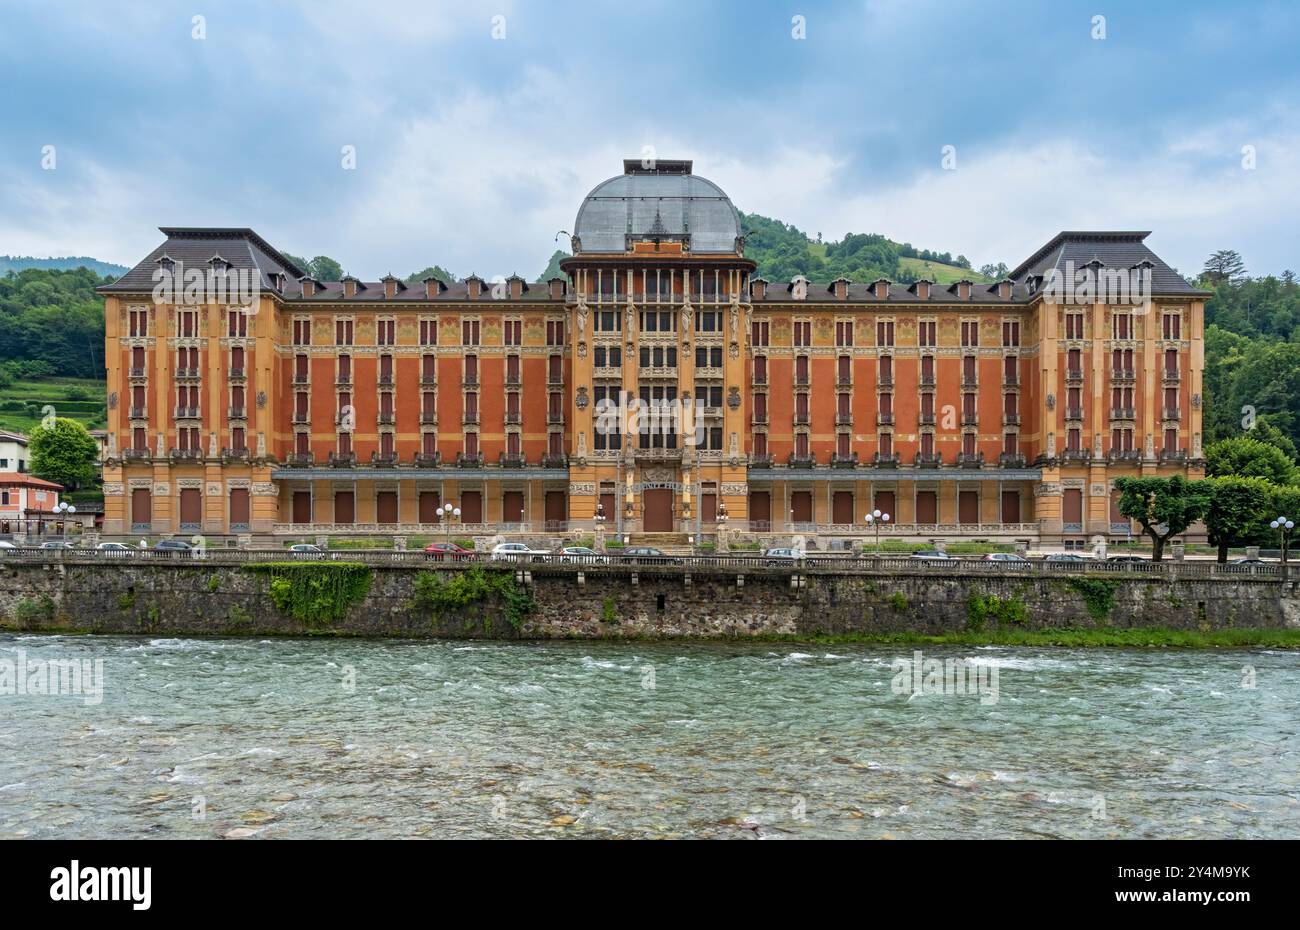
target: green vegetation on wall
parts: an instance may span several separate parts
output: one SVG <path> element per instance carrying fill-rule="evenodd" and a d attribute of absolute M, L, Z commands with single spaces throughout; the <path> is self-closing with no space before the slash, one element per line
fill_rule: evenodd
<path fill-rule="evenodd" d="M 993 593 L 983 594 L 976 589 L 971 591 L 968 601 L 967 629 L 971 631 L 982 631 L 990 621 L 999 628 L 1009 624 L 1024 624 L 1028 618 L 1028 609 L 1019 594 L 1004 599 Z"/>
<path fill-rule="evenodd" d="M 319 625 L 343 619 L 350 609 L 368 594 L 372 580 L 372 569 L 363 563 L 341 562 L 278 562 L 245 565 L 242 570 L 251 574 L 270 576 L 269 593 L 276 608 L 296 620 L 311 625 Z"/>
<path fill-rule="evenodd" d="M 1083 599 L 1090 616 L 1099 621 L 1107 619 L 1115 603 L 1115 593 L 1121 585 L 1119 581 L 1107 578 L 1082 577 L 1067 579 L 1067 585 Z"/>
<path fill-rule="evenodd" d="M 411 610 L 431 614 L 437 618 L 459 613 L 494 597 L 499 600 L 506 618 L 514 630 L 520 630 L 525 617 L 535 609 L 535 603 L 529 591 L 517 581 L 513 571 L 487 571 L 478 565 L 467 570 L 455 572 L 448 577 L 437 571 L 422 572 L 416 580 L 410 606 Z"/>

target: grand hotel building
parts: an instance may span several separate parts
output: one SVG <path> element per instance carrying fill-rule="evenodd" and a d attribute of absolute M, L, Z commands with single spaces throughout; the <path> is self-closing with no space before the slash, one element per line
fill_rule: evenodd
<path fill-rule="evenodd" d="M 745 254 L 739 214 L 719 186 L 693 173 L 690 161 L 626 162 L 621 174 L 596 186 L 579 207 L 564 275 L 536 285 L 514 276 L 504 282 L 314 280 L 249 228 L 162 228 L 166 241 L 121 279 L 105 288 L 110 443 L 104 464 L 106 534 L 202 533 L 210 539 L 359 533 L 401 536 L 438 532 L 438 505 L 454 502 L 463 512 L 456 534 L 589 532 L 598 511 L 610 532 L 711 534 L 721 512 L 738 532 L 860 534 L 872 508 L 891 514 L 889 533 L 924 539 L 964 536 L 1048 543 L 1130 532 L 1114 505 L 1113 480 L 1124 475 L 1201 475 L 1204 292 L 1197 291 L 1146 247 L 1144 232 L 1062 232 L 997 282 L 765 281 Z M 157 274 L 197 268 L 215 278 L 243 275 L 260 289 L 250 307 L 210 298 L 155 300 Z M 1076 301 L 1047 285 L 1065 271 L 1141 276 L 1150 286 L 1141 299 Z M 617 397 L 693 408 L 697 421 L 612 431 L 605 405 Z"/>

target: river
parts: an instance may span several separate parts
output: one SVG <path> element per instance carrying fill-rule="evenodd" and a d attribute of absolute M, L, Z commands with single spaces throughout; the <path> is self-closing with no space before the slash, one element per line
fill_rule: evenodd
<path fill-rule="evenodd" d="M 913 649 L 901 646 L 570 642 L 539 643 L 45 636 L 0 635 L 0 722 L 0 837 L 566 837 L 843 838 L 1042 837 L 1300 837 L 1300 654 L 1280 651 L 1196 651 L 924 646 L 923 660 L 974 660 L 947 682 L 912 674 Z M 84 674 L 79 695 L 36 693 L 46 660 L 75 660 Z"/>

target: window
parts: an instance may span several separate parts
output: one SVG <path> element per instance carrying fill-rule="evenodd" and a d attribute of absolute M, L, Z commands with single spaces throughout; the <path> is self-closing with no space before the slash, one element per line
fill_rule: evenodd
<path fill-rule="evenodd" d="M 811 346 L 811 321 L 796 321 L 793 325 L 793 345 L 797 347 L 807 347 Z"/>
<path fill-rule="evenodd" d="M 1084 314 L 1080 312 L 1067 312 L 1065 315 L 1065 338 L 1069 340 L 1078 340 L 1084 338 Z"/>
<path fill-rule="evenodd" d="M 245 337 L 247 334 L 247 326 L 248 314 L 243 310 L 229 310 L 227 316 L 228 337 Z"/>
<path fill-rule="evenodd" d="M 836 345 L 842 347 L 851 347 L 853 344 L 853 321 L 836 321 Z"/>
<path fill-rule="evenodd" d="M 382 346 L 392 346 L 396 344 L 395 337 L 395 320 L 389 319 L 382 319 L 377 321 L 377 327 L 376 344 Z"/>
<path fill-rule="evenodd" d="M 504 345 L 509 346 L 518 346 L 522 345 L 522 320 L 505 320 L 503 332 Z"/>
<path fill-rule="evenodd" d="M 1020 325 L 1019 321 L 1003 321 L 1002 328 L 1003 347 L 1016 347 L 1020 345 Z"/>
<path fill-rule="evenodd" d="M 1163 338 L 1167 340 L 1177 340 L 1181 338 L 1181 314 L 1177 312 L 1163 314 L 1162 329 Z"/>
<path fill-rule="evenodd" d="M 767 357 L 762 355 L 756 355 L 753 361 L 753 379 L 755 384 L 767 384 Z"/>
<path fill-rule="evenodd" d="M 615 310 L 602 310 L 594 314 L 593 323 L 594 330 L 600 332 L 619 332 L 622 327 L 622 312 Z M 562 345 L 562 338 L 553 343 L 548 342 L 549 345 Z M 561 334 L 563 324 L 560 322 Z"/>
<path fill-rule="evenodd" d="M 469 346 L 476 346 L 480 344 L 480 321 L 477 319 L 462 319 L 462 345 Z"/>
<path fill-rule="evenodd" d="M 1122 312 L 1116 311 L 1112 317 L 1113 339 L 1129 339 L 1133 338 L 1132 316 L 1128 311 Z"/>
<path fill-rule="evenodd" d="M 131 310 L 128 315 L 129 329 L 129 336 L 139 338 L 148 336 L 148 310 Z"/>
<path fill-rule="evenodd" d="M 1179 372 L 1178 350 L 1170 349 L 1165 351 L 1165 371 L 1167 375 L 1175 375 Z"/>
<path fill-rule="evenodd" d="M 199 335 L 199 319 L 197 310 L 177 309 L 176 318 L 177 323 L 176 330 L 177 335 L 181 337 L 194 337 Z"/>
<path fill-rule="evenodd" d="M 1178 434 L 1176 429 L 1165 429 L 1164 436 L 1163 448 L 1166 453 L 1175 453 L 1178 449 Z"/>
<path fill-rule="evenodd" d="M 562 346 L 564 343 L 564 320 L 546 320 L 546 345 L 551 346 Z M 608 313 L 616 316 L 618 311 L 603 311 L 597 316 L 602 316 Z"/>
<path fill-rule="evenodd" d="M 769 338 L 770 334 L 768 321 L 754 321 L 752 325 L 751 340 L 753 345 L 766 347 L 770 345 Z"/>
<path fill-rule="evenodd" d="M 311 335 L 310 320 L 303 318 L 293 319 L 292 326 L 292 340 L 294 345 L 299 345 L 303 346 L 311 344 Z"/>
<path fill-rule="evenodd" d="M 934 347 L 937 345 L 936 332 L 936 321 L 930 320 L 923 320 L 918 325 L 918 338 L 920 347 Z"/>
<path fill-rule="evenodd" d="M 894 321 L 877 321 L 877 346 L 894 346 Z"/>
<path fill-rule="evenodd" d="M 722 328 L 721 318 L 722 314 L 716 311 L 701 311 L 695 314 L 695 329 L 699 332 L 719 332 Z"/>
<path fill-rule="evenodd" d="M 438 324 L 436 318 L 424 318 L 419 321 L 419 337 L 420 345 L 425 346 L 433 346 L 437 344 L 437 330 Z"/>
<path fill-rule="evenodd" d="M 977 347 L 979 344 L 979 325 L 978 321 L 966 320 L 961 322 L 961 345 L 964 347 Z"/>

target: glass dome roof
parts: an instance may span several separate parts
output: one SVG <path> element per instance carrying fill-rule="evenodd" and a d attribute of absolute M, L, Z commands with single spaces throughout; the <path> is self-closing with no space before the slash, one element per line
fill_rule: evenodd
<path fill-rule="evenodd" d="M 725 193 L 713 182 L 690 173 L 691 162 L 659 162 L 654 169 L 641 169 L 641 162 L 630 160 L 625 163 L 625 173 L 601 183 L 586 196 L 578 212 L 574 231 L 584 252 L 622 252 L 628 250 L 627 237 L 640 238 L 689 238 L 690 252 L 730 253 L 736 251 L 736 239 L 741 235 L 739 214 Z"/>

